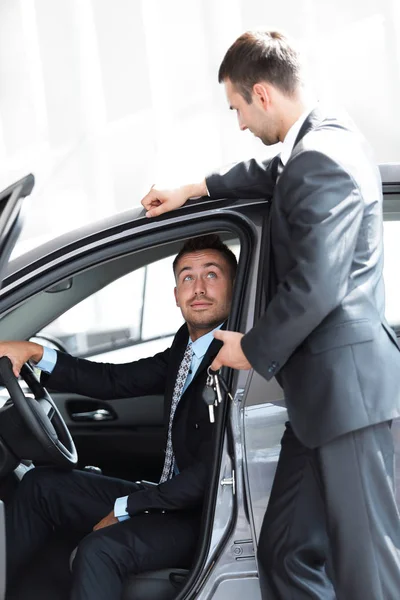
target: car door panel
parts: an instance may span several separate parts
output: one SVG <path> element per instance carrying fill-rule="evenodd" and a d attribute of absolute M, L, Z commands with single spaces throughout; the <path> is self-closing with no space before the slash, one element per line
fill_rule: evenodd
<path fill-rule="evenodd" d="M 152 396 L 116 399 L 111 401 L 105 401 L 68 393 L 50 392 L 70 431 L 78 450 L 79 466 L 93 465 L 101 468 L 106 475 L 126 478 L 134 481 L 140 479 L 157 480 L 160 475 L 164 458 L 165 435 L 163 423 L 164 396 Z M 99 414 L 100 418 L 94 416 Z"/>

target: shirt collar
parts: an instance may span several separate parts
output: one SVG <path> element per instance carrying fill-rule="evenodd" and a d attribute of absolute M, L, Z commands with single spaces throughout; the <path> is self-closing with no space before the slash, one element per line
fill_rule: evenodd
<path fill-rule="evenodd" d="M 284 139 L 282 149 L 280 156 L 283 165 L 287 165 L 286 164 L 292 152 L 297 137 L 303 124 L 309 115 L 315 108 L 315 106 L 307 108 L 295 122 L 288 131 Z"/>
<path fill-rule="evenodd" d="M 213 330 L 202 336 L 193 342 L 192 343 L 189 337 L 189 341 L 192 345 L 193 353 L 198 359 L 202 359 L 206 353 L 210 345 L 214 338 L 213 333 L 221 328 L 222 324 Z"/>

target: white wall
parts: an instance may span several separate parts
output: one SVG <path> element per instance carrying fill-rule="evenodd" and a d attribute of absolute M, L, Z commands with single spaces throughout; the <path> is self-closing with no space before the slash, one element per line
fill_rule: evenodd
<path fill-rule="evenodd" d="M 75 226 L 136 204 L 154 181 L 176 182 L 202 176 L 211 167 L 254 155 L 265 156 L 269 150 L 247 132 L 239 133 L 234 114 L 227 109 L 222 87 L 217 84 L 217 69 L 227 47 L 246 29 L 260 27 L 284 29 L 301 41 L 310 61 L 310 71 L 320 98 L 343 104 L 375 147 L 377 161 L 400 161 L 400 1 L 390 0 L 243 0 L 0 0 L 0 188 L 31 170 L 37 178 L 32 207 L 17 252 Z"/>

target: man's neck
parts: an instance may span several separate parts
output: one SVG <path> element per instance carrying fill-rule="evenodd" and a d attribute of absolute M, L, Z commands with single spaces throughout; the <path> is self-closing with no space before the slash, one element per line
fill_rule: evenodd
<path fill-rule="evenodd" d="M 194 328 L 188 325 L 189 335 L 190 338 L 192 342 L 194 342 L 198 339 L 206 335 L 215 329 L 221 324 L 219 323 L 217 324 L 211 325 L 208 327 L 200 329 Z"/>
<path fill-rule="evenodd" d="M 303 90 L 298 93 L 294 99 L 288 98 L 282 106 L 279 133 L 279 141 L 283 142 L 289 130 L 306 111 L 311 111 L 317 102 L 315 96 Z"/>

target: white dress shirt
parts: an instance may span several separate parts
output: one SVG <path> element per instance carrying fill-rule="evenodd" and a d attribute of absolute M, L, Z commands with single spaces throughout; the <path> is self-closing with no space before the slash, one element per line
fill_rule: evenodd
<path fill-rule="evenodd" d="M 315 109 L 316 105 L 311 106 L 313 107 L 308 107 L 295 122 L 290 128 L 287 133 L 283 141 L 283 144 L 280 156 L 282 163 L 285 166 L 291 155 L 297 137 L 303 124 L 311 112 Z"/>

